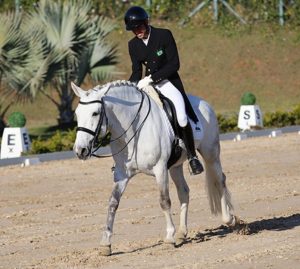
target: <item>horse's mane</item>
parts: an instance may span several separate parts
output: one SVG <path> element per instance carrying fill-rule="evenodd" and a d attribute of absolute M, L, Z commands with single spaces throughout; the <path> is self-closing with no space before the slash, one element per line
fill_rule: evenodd
<path fill-rule="evenodd" d="M 128 100 L 135 99 L 137 96 L 140 100 L 140 94 L 136 94 L 141 92 L 137 87 L 136 83 L 134 82 L 129 81 L 125 80 L 117 80 L 115 81 L 109 82 L 103 85 L 99 85 L 90 90 L 91 92 L 94 91 L 98 92 L 101 96 L 106 95 L 111 95 L 120 97 L 124 98 Z"/>
<path fill-rule="evenodd" d="M 136 88 L 136 83 L 134 82 L 129 81 L 125 80 L 117 80 L 115 81 L 109 82 L 103 85 L 99 85 L 94 88 L 94 90 L 110 89 L 117 88 L 115 87 L 119 88 L 121 86 L 128 86 Z"/>

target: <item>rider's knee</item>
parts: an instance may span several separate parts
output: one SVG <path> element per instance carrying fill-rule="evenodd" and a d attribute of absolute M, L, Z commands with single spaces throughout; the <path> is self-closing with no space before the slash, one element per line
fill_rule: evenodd
<path fill-rule="evenodd" d="M 183 114 L 181 115 L 177 115 L 178 125 L 179 123 L 180 127 L 185 127 L 187 124 L 187 116 Z"/>

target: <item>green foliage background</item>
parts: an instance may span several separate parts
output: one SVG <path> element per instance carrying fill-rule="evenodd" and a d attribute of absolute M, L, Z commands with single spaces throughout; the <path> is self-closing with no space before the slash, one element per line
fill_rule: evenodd
<path fill-rule="evenodd" d="M 146 5 L 147 1 L 143 0 L 121 1 L 122 0 L 93 0 L 94 11 L 103 14 L 112 18 L 122 18 L 125 10 L 131 5 L 139 5 L 145 7 L 149 12 L 153 18 L 169 19 L 178 20 L 189 14 L 201 1 L 195 0 L 152 0 L 150 7 Z M 278 0 L 227 0 L 228 3 L 241 15 L 250 23 L 261 22 L 278 22 Z M 291 24 L 300 25 L 300 0 L 284 0 L 284 9 L 285 13 L 284 18 Z M 205 8 L 202 12 L 197 14 L 198 20 L 197 22 L 207 23 L 207 20 L 211 20 L 211 13 L 213 12 L 211 8 Z M 235 19 L 231 16 L 228 16 L 228 10 L 219 2 L 219 10 L 222 24 Z M 15 9 L 15 1 L 11 0 L 2 0 L 0 3 L 0 12 L 3 11 Z M 34 0 L 19 0 L 21 8 L 24 10 L 29 10 L 34 8 L 38 1 Z"/>
<path fill-rule="evenodd" d="M 156 24 L 171 28 L 177 39 L 181 57 L 186 67 L 181 70 L 181 74 L 185 81 L 186 88 L 193 90 L 192 94 L 198 94 L 205 99 L 215 100 L 215 95 L 222 95 L 226 101 L 229 96 L 240 99 L 241 95 L 233 85 L 238 84 L 242 88 L 258 90 L 254 93 L 258 98 L 258 104 L 267 107 L 266 101 L 270 103 L 269 109 L 273 110 L 275 104 L 265 100 L 268 95 L 272 101 L 279 99 L 284 108 L 289 106 L 278 92 L 285 92 L 285 97 L 292 96 L 291 90 L 293 85 L 289 82 L 294 76 L 290 76 L 283 87 L 280 79 L 291 74 L 291 70 L 297 70 L 296 50 L 299 46 L 300 33 L 296 39 L 294 35 L 300 25 L 300 0 L 285 1 L 285 20 L 286 24 L 284 28 L 280 28 L 278 24 L 278 0 L 226 0 L 249 24 L 245 27 L 241 27 L 239 21 L 233 16 L 219 3 L 219 23 L 217 27 L 213 20 L 213 11 L 211 6 L 207 6 L 193 17 L 184 31 L 178 31 L 178 22 L 187 17 L 190 12 L 201 2 L 197 0 L 153 0 L 150 8 L 145 5 L 145 0 L 130 1 L 130 5 L 141 5 L 148 10 L 149 14 Z M 76 136 L 75 130 L 58 131 L 49 135 L 32 138 L 32 153 L 41 153 L 65 150 L 71 150 Z M 118 30 L 114 32 L 115 39 L 122 44 L 122 50 L 127 44 L 122 42 L 130 36 L 123 32 L 123 15 L 129 4 L 122 1 L 94 0 L 92 12 L 102 14 L 115 19 L 119 25 Z M 264 112 L 264 127 L 280 127 L 291 125 L 300 124 L 300 104 L 288 111 L 278 110 L 274 112 Z M 232 112 L 239 109 L 232 104 L 239 103 L 230 101 L 232 111 L 227 114 L 228 106 L 222 105 L 222 114 L 218 113 L 218 119 L 221 133 L 233 131 L 238 131 L 237 126 L 238 115 Z M 264 65 L 269 62 L 274 63 L 271 59 L 275 54 L 278 59 L 283 60 L 292 67 L 288 69 L 286 74 L 277 74 L 275 69 L 275 75 L 268 80 L 262 82 L 264 76 L 271 77 Z M 0 13 L 15 9 L 15 1 L 9 0 L 1 0 L 0 5 Z M 247 70 L 247 74 L 241 72 L 237 74 L 244 79 L 242 80 L 219 71 L 223 68 L 235 67 L 232 73 L 238 70 Z M 231 65 L 223 65 L 227 55 L 233 56 L 237 46 L 233 47 L 233 43 L 238 44 L 242 48 Z M 21 11 L 34 9 L 35 0 L 20 0 L 21 6 Z M 224 76 L 220 80 L 221 86 L 203 80 L 202 76 L 208 77 L 217 74 Z M 189 71 L 200 67 L 200 83 L 194 73 Z M 46 126 L 53 115 L 48 114 L 42 118 Z M 255 35 L 255 30 L 259 32 L 260 36 L 254 44 L 251 34 Z M 253 48 L 261 47 L 261 54 L 250 54 Z M 121 63 L 127 60 L 126 47 L 121 56 Z M 214 42 L 215 46 L 202 41 L 210 38 Z M 127 67 L 123 63 L 121 72 L 128 73 Z M 43 110 L 45 105 L 41 103 L 33 105 Z M 281 44 L 283 54 L 278 54 L 278 44 Z M 273 87 L 274 83 L 269 82 L 275 80 L 280 91 Z M 212 103 L 214 107 L 220 108 L 220 104 Z M 254 86 L 252 82 L 253 77 L 257 78 Z M 294 99 L 298 101 L 296 91 Z M 206 32 L 206 27 L 213 30 Z M 229 80 L 228 84 L 224 85 L 224 81 Z M 210 57 L 216 53 L 218 57 Z M 199 31 L 199 37 L 194 33 Z M 260 57 L 263 53 L 267 57 Z M 51 113 L 47 110 L 42 113 Z M 217 44 L 222 40 L 222 45 Z M 223 35 L 223 39 L 217 39 Z M 260 78 L 257 74 L 263 74 Z M 191 87 L 195 85 L 200 88 Z M 202 57 L 200 60 L 195 57 Z M 293 81 L 296 86 L 297 81 Z M 226 50 L 222 49 L 226 46 Z"/>

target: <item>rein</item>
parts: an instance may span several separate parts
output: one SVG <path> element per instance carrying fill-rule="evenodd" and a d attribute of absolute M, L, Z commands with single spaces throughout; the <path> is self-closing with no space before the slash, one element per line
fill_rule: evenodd
<path fill-rule="evenodd" d="M 97 126 L 95 131 L 93 131 L 87 128 L 83 127 L 77 127 L 76 132 L 78 131 L 82 131 L 92 135 L 95 137 L 90 141 L 89 154 L 91 156 L 93 156 L 98 158 L 102 158 L 111 157 L 118 154 L 124 150 L 136 135 L 139 130 L 141 129 L 144 124 L 150 113 L 151 107 L 151 103 L 150 99 L 148 95 L 141 91 L 138 91 L 142 94 L 142 98 L 137 112 L 134 118 L 128 127 L 121 135 L 114 139 L 109 142 L 110 143 L 114 142 L 118 140 L 127 133 L 130 128 L 134 123 L 138 116 L 141 110 L 146 94 L 148 101 L 148 108 L 149 106 L 147 113 L 145 117 L 138 128 L 135 131 L 133 135 L 122 149 L 115 153 L 110 155 L 106 155 L 102 156 L 94 153 L 102 146 L 102 142 L 101 142 L 97 145 L 95 149 L 93 149 L 99 137 L 104 118 L 105 116 L 106 124 L 106 136 L 107 134 L 107 129 L 108 121 L 105 110 L 104 105 L 104 100 L 102 100 L 103 96 L 100 100 L 95 100 L 87 102 L 80 101 L 79 104 L 86 105 L 94 103 L 98 103 L 102 104 L 100 114 L 100 118 Z"/>

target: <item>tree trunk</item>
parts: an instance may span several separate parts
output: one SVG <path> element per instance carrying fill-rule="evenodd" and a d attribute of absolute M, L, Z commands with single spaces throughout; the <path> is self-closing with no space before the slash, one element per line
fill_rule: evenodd
<path fill-rule="evenodd" d="M 61 101 L 61 102 L 58 106 L 59 111 L 58 122 L 59 125 L 72 125 L 70 124 L 74 123 L 74 112 L 72 108 L 72 97 L 68 95 L 66 96 L 62 96 Z"/>
<path fill-rule="evenodd" d="M 3 119 L 0 117 L 0 136 L 2 136 L 4 129 L 6 126 L 6 125 Z"/>
<path fill-rule="evenodd" d="M 4 120 L 6 114 L 8 110 L 13 103 L 14 102 L 9 102 L 9 104 L 4 107 L 4 105 L 2 104 L 0 104 L 0 136 L 2 136 L 3 132 L 5 127 L 7 127 L 6 122 Z"/>

